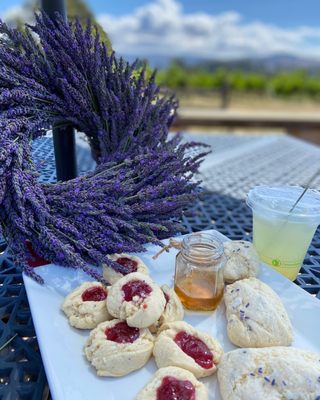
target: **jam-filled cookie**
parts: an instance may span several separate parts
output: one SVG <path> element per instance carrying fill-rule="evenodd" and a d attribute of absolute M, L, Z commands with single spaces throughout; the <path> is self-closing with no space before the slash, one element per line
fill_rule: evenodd
<path fill-rule="evenodd" d="M 100 323 L 104 321 L 109 320 L 112 318 L 107 309 L 106 301 L 108 294 L 108 289 L 99 282 L 85 282 L 69 294 L 68 294 L 63 303 L 61 308 L 68 318 L 70 325 L 76 328 L 83 329 L 93 329 Z"/>
<path fill-rule="evenodd" d="M 149 327 L 159 319 L 164 310 L 166 303 L 165 297 L 159 286 L 155 284 L 149 276 L 137 272 L 125 276 L 116 282 L 110 289 L 107 301 L 108 312 L 116 318 L 126 320 L 129 326 L 141 328 Z"/>
<path fill-rule="evenodd" d="M 148 329 L 142 329 L 131 327 L 124 321 L 115 319 L 115 320 L 104 322 L 100 324 L 91 332 L 84 349 L 85 354 L 88 360 L 96 370 L 98 376 L 112 376 L 116 377 L 123 376 L 135 370 L 139 369 L 145 365 L 149 359 L 152 353 L 154 343 L 153 336 Z"/>
<path fill-rule="evenodd" d="M 171 322 L 183 320 L 184 314 L 184 310 L 181 302 L 175 291 L 166 285 L 162 285 L 161 288 L 164 294 L 166 301 L 165 309 L 161 316 L 157 322 L 151 326 L 149 328 L 152 333 L 156 333 L 163 324 Z"/>
<path fill-rule="evenodd" d="M 178 321 L 166 324 L 160 329 L 160 333 L 156 340 L 153 352 L 157 366 L 160 368 L 168 366 L 176 366 L 187 370 L 191 372 L 198 378 L 208 376 L 216 372 L 217 366 L 223 353 L 221 345 L 210 335 L 197 329 L 183 321 Z"/>
<path fill-rule="evenodd" d="M 109 255 L 107 256 L 113 262 L 115 262 L 120 265 L 118 272 L 113 268 L 107 264 L 103 264 L 103 273 L 104 279 L 112 285 L 118 280 L 129 273 L 138 272 L 148 275 L 149 273 L 148 268 L 139 257 L 131 255 L 125 253 Z"/>
<path fill-rule="evenodd" d="M 208 393 L 206 387 L 194 377 L 194 375 L 188 371 L 177 367 L 165 367 L 167 368 L 162 368 L 157 371 L 151 380 L 138 394 L 134 400 L 206 400 L 208 399 Z"/>

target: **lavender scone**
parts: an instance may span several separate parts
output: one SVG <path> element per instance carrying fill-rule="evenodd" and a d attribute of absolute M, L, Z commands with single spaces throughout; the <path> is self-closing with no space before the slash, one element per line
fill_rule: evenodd
<path fill-rule="evenodd" d="M 228 241 L 224 243 L 224 249 L 225 255 L 227 260 L 224 269 L 224 278 L 226 283 L 232 283 L 238 280 L 257 276 L 260 261 L 257 253 L 254 247 L 251 242 L 245 241 Z"/>
<path fill-rule="evenodd" d="M 284 306 L 276 293 L 267 285 L 255 278 L 250 278 L 238 281 L 226 287 L 224 297 L 226 307 L 227 327 L 228 336 L 231 342 L 240 347 L 258 347 L 287 346 L 291 344 L 293 340 L 292 326 Z"/>
<path fill-rule="evenodd" d="M 290 347 L 272 347 L 274 348 L 250 349 L 238 349 L 230 352 L 223 355 L 218 368 L 218 378 L 221 395 L 223 400 L 258 400 L 262 399 L 277 400 L 318 400 L 320 397 L 320 354 L 310 352 Z"/>

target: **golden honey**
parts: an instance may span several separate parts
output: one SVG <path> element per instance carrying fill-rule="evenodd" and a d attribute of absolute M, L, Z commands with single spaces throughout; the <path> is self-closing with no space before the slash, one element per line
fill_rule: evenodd
<path fill-rule="evenodd" d="M 198 272 L 194 272 L 189 276 L 185 277 L 175 284 L 174 289 L 181 301 L 184 307 L 188 309 L 193 310 L 206 311 L 215 310 L 220 303 L 223 296 L 223 288 L 220 287 L 218 291 L 214 289 L 216 285 L 215 280 L 209 273 L 207 277 L 202 274 L 196 273 Z"/>
<path fill-rule="evenodd" d="M 219 237 L 210 234 L 196 233 L 188 236 L 183 240 L 181 249 L 176 258 L 175 284 L 174 288 L 184 307 L 190 310 L 203 311 L 215 310 L 219 304 L 223 296 L 224 287 L 223 272 L 223 268 L 225 261 L 223 250 L 223 245 Z"/>

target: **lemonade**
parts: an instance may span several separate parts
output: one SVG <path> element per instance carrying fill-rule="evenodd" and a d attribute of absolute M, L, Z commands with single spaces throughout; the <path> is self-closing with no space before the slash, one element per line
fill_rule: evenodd
<path fill-rule="evenodd" d="M 318 192 L 310 190 L 305 194 L 293 210 L 292 207 L 304 189 L 296 186 L 280 187 L 273 187 L 259 186 L 249 191 L 247 202 L 253 211 L 253 243 L 258 253 L 261 260 L 291 280 L 296 279 L 303 261 L 316 229 L 320 222 L 320 196 Z"/>
<path fill-rule="evenodd" d="M 257 251 L 262 262 L 266 263 L 291 280 L 294 280 L 297 276 L 316 229 L 318 225 L 305 224 L 288 220 L 271 220 L 253 213 L 253 243 Z"/>

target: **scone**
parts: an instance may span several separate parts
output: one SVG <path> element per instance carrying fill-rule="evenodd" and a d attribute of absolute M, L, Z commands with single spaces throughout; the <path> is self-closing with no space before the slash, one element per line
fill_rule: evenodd
<path fill-rule="evenodd" d="M 162 368 L 157 371 L 151 380 L 138 394 L 135 398 L 135 400 L 175 400 L 179 399 L 190 400 L 208 400 L 208 393 L 206 387 L 194 377 L 194 375 L 188 371 L 177 367 L 165 367 L 167 368 Z"/>
<path fill-rule="evenodd" d="M 93 329 L 100 323 L 104 321 L 109 320 L 112 318 L 107 309 L 106 300 L 108 292 L 106 287 L 105 287 L 99 282 L 85 282 L 69 294 L 65 299 L 61 307 L 61 308 L 68 318 L 70 325 L 80 329 Z"/>
<path fill-rule="evenodd" d="M 143 273 L 147 275 L 150 274 L 148 268 L 139 257 L 131 255 L 124 253 L 118 254 L 108 255 L 109 259 L 118 266 L 117 270 L 106 264 L 103 264 L 103 275 L 104 279 L 112 285 L 118 280 L 129 273 L 138 272 Z"/>
<path fill-rule="evenodd" d="M 117 320 L 112 320 L 100 324 L 91 332 L 84 349 L 85 354 L 88 360 L 95 368 L 98 376 L 113 376 L 117 377 L 125 375 L 144 366 L 151 356 L 153 347 L 153 337 L 148 329 L 141 329 L 129 327 L 125 321 Z"/>
<path fill-rule="evenodd" d="M 153 352 L 158 368 L 173 366 L 179 367 L 187 370 L 191 372 L 198 378 L 204 377 L 213 374 L 216 370 L 216 366 L 219 362 L 223 351 L 221 345 L 212 337 L 208 334 L 198 330 L 185 322 L 181 321 L 178 321 L 166 324 L 161 327 L 159 335 L 156 340 Z"/>
<path fill-rule="evenodd" d="M 224 354 L 219 365 L 218 372 L 218 378 L 222 400 L 237 400 L 241 399 L 250 400 L 258 400 L 262 399 L 275 400 L 318 400 L 320 395 L 320 354 L 313 353 L 294 348 L 280 347 L 273 348 L 253 349 L 240 349 Z"/>
<path fill-rule="evenodd" d="M 184 314 L 184 310 L 181 302 L 179 298 L 173 289 L 170 288 L 166 285 L 162 285 L 161 288 L 164 294 L 166 301 L 166 305 L 164 311 L 159 319 L 156 323 L 149 327 L 149 330 L 153 333 L 157 333 L 158 329 L 164 324 L 170 322 L 183 320 Z"/>
<path fill-rule="evenodd" d="M 227 283 L 231 283 L 237 280 L 256 276 L 258 272 L 259 264 L 259 258 L 257 253 L 254 247 L 251 242 L 245 241 L 228 241 L 224 243 L 224 252 L 227 260 L 224 269 L 224 278 Z"/>
<path fill-rule="evenodd" d="M 110 288 L 107 300 L 107 307 L 110 314 L 119 319 L 126 320 L 129 326 L 141 328 L 149 327 L 159 319 L 164 310 L 166 303 L 165 297 L 159 286 L 155 284 L 149 276 L 137 272 L 126 275 L 119 280 Z"/>
<path fill-rule="evenodd" d="M 226 287 L 224 297 L 226 307 L 227 327 L 228 336 L 231 342 L 240 347 L 259 347 L 282 346 L 291 345 L 293 338 L 292 326 L 286 311 L 278 295 L 268 286 L 256 278 L 250 278 L 238 281 Z"/>

